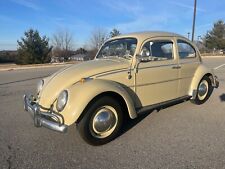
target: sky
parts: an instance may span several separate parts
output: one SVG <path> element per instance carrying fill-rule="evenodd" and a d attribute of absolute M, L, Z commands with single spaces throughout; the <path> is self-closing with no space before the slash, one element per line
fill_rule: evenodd
<path fill-rule="evenodd" d="M 51 39 L 51 38 L 55 32 L 66 30 L 72 33 L 76 48 L 82 47 L 87 44 L 94 29 L 104 29 L 110 32 L 113 28 L 117 28 L 123 34 L 132 32 L 149 31 L 153 30 L 175 32 L 187 37 L 187 32 L 191 32 L 192 28 L 193 8 L 194 0 L 0 0 L 0 50 L 13 50 L 17 49 L 17 42 L 24 34 L 24 32 L 30 28 L 36 29 L 40 32 L 41 36 L 45 35 Z M 212 28 L 214 22 L 220 19 L 225 20 L 225 0 L 197 0 L 196 37 L 203 36 L 206 32 Z"/>

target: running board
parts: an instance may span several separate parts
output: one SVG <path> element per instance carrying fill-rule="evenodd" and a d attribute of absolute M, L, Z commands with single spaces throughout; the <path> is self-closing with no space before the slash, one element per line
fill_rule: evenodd
<path fill-rule="evenodd" d="M 146 112 L 147 111 L 151 110 L 160 109 L 171 105 L 172 103 L 172 105 L 175 104 L 180 101 L 188 100 L 193 96 L 187 96 L 189 95 L 181 97 L 180 97 L 176 99 L 171 100 L 156 104 L 148 106 L 143 107 L 137 110 L 137 113 L 138 115 Z"/>

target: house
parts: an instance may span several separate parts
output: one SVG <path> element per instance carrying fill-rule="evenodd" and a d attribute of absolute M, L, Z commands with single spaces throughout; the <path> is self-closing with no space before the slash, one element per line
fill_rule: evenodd
<path fill-rule="evenodd" d="M 51 63 L 57 63 L 64 62 L 64 57 L 51 57 Z"/>
<path fill-rule="evenodd" d="M 90 57 L 86 54 L 76 54 L 69 57 L 70 62 L 71 61 L 85 61 L 90 60 Z"/>

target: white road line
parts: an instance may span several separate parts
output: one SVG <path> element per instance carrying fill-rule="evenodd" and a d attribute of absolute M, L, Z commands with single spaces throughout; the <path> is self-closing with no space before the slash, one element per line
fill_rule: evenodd
<path fill-rule="evenodd" d="M 225 64 L 223 64 L 214 68 L 215 70 L 220 68 L 224 66 L 225 66 Z"/>

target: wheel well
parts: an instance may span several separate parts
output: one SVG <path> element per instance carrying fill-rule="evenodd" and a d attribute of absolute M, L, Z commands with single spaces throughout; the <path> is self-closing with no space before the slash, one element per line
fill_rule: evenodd
<path fill-rule="evenodd" d="M 129 117 L 129 115 L 127 105 L 123 97 L 117 93 L 116 92 L 108 91 L 106 92 L 104 92 L 94 97 L 88 104 L 85 108 L 80 116 L 76 122 L 76 123 L 80 123 L 79 122 L 82 118 L 84 114 L 84 113 L 93 103 L 94 102 L 100 98 L 104 96 L 109 96 L 116 100 L 120 105 L 121 106 L 125 116 Z"/>
<path fill-rule="evenodd" d="M 211 81 L 211 85 L 212 84 L 214 83 L 213 79 L 213 75 L 210 73 L 208 73 L 203 76 L 207 76 Z"/>

